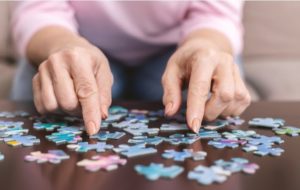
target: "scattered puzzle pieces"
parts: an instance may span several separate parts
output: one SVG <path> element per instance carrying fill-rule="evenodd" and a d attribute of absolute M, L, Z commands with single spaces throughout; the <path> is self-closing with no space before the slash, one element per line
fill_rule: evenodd
<path fill-rule="evenodd" d="M 210 130 L 218 130 L 225 127 L 229 124 L 227 120 L 217 119 L 216 120 L 209 122 L 206 121 L 204 122 L 202 127 L 205 129 Z"/>
<path fill-rule="evenodd" d="M 231 172 L 223 169 L 223 168 L 219 166 L 215 166 L 207 167 L 199 165 L 193 170 L 188 173 L 188 179 L 192 180 L 196 180 L 199 184 L 206 185 L 210 185 L 215 182 L 220 183 L 222 183 L 227 180 L 228 176 L 232 175 L 231 174 Z"/>
<path fill-rule="evenodd" d="M 268 144 L 262 144 L 256 145 L 246 144 L 242 149 L 247 152 L 252 152 L 256 155 L 261 156 L 265 156 L 269 155 L 274 156 L 280 156 L 284 151 L 283 149 L 276 147 L 272 147 L 272 145 Z"/>
<path fill-rule="evenodd" d="M 218 160 L 214 162 L 216 165 L 221 167 L 226 170 L 230 171 L 232 173 L 240 172 L 242 171 L 247 174 L 254 174 L 259 167 L 257 164 L 253 163 L 249 163 L 249 161 L 248 160 L 243 158 L 236 157 L 234 158 L 233 158 L 229 161 L 225 161 L 221 159 Z"/>
<path fill-rule="evenodd" d="M 157 152 L 158 151 L 154 148 L 150 147 L 145 147 L 145 144 L 139 144 L 131 146 L 124 144 L 122 144 L 117 147 L 118 148 L 113 148 L 113 151 L 122 155 L 131 158 L 129 157 L 134 157 L 144 155 L 152 154 Z"/>
<path fill-rule="evenodd" d="M 165 138 L 165 141 L 168 142 L 173 145 L 186 144 L 192 144 L 196 141 L 199 140 L 200 137 L 198 135 L 190 133 L 189 133 L 185 135 L 183 134 L 175 134 L 171 135 L 167 138 Z"/>
<path fill-rule="evenodd" d="M 243 145 L 247 143 L 247 141 L 245 140 L 237 140 L 229 139 L 219 138 L 215 138 L 217 139 L 210 140 L 208 143 L 208 144 L 213 146 L 218 149 L 222 149 L 226 147 L 231 148 L 236 148 L 240 146 L 238 145 Z"/>
<path fill-rule="evenodd" d="M 119 139 L 125 135 L 125 133 L 124 132 L 120 132 L 116 131 L 118 132 L 101 131 L 100 132 L 94 135 L 91 135 L 90 138 L 95 139 L 97 139 L 101 141 L 106 141 L 111 139 L 115 140 Z"/>
<path fill-rule="evenodd" d="M 87 142 L 80 142 L 77 144 L 71 144 L 67 145 L 67 148 L 71 149 L 77 152 L 82 152 L 80 153 L 91 151 L 89 150 L 94 150 L 98 152 L 105 152 L 105 150 L 110 149 L 114 148 L 113 147 L 113 145 L 107 144 L 104 142 L 98 142 L 95 144 L 90 144 Z"/>
<path fill-rule="evenodd" d="M 248 122 L 249 126 L 263 127 L 268 128 L 277 128 L 283 126 L 284 126 L 285 122 L 283 119 L 277 118 L 254 118 L 252 119 Z"/>
<path fill-rule="evenodd" d="M 300 128 L 295 127 L 291 126 L 285 126 L 287 127 L 277 128 L 273 129 L 275 133 L 276 134 L 281 135 L 285 135 L 283 134 L 287 135 L 292 136 L 292 137 L 299 136 L 300 132 Z"/>
<path fill-rule="evenodd" d="M 20 145 L 27 146 L 32 146 L 36 144 L 39 144 L 40 142 L 41 141 L 34 136 L 30 135 L 12 135 L 12 136 L 4 138 L 4 142 L 9 145 L 12 146 L 22 146 Z"/>
<path fill-rule="evenodd" d="M 220 138 L 221 136 L 221 134 L 216 131 L 212 130 L 210 130 L 200 129 L 198 134 L 200 138 L 201 139 L 205 139 L 216 138 Z"/>
<path fill-rule="evenodd" d="M 72 133 L 76 135 L 82 134 L 82 132 L 84 128 L 85 127 L 70 126 L 63 126 L 59 128 L 58 131 L 64 133 Z"/>
<path fill-rule="evenodd" d="M 82 141 L 82 138 L 78 135 L 76 135 L 73 133 L 68 132 L 64 131 L 65 132 L 60 132 L 52 133 L 51 135 L 47 135 L 46 137 L 48 140 L 53 142 L 57 144 L 75 143 Z"/>
<path fill-rule="evenodd" d="M 101 169 L 108 171 L 114 170 L 118 168 L 118 165 L 124 165 L 128 162 L 127 161 L 126 159 L 121 159 L 118 155 L 102 156 L 96 155 L 98 156 L 93 156 L 92 159 L 85 159 L 81 161 L 77 162 L 77 166 L 80 166 L 85 167 L 86 170 L 93 172 L 95 172 Z"/>
<path fill-rule="evenodd" d="M 247 138 L 252 136 L 252 137 L 257 135 L 255 131 L 251 130 L 244 131 L 242 130 L 233 130 L 229 132 L 227 131 L 222 133 L 222 134 L 226 139 L 230 139 L 234 140 L 243 139 L 247 140 Z"/>
<path fill-rule="evenodd" d="M 275 143 L 278 144 L 280 144 L 284 142 L 285 141 L 280 138 L 281 137 L 275 136 L 270 136 L 272 137 L 261 135 L 257 135 L 254 137 L 249 137 L 247 138 L 248 144 L 257 145 L 261 144 L 272 145 Z"/>
<path fill-rule="evenodd" d="M 36 161 L 38 164 L 43 163 L 49 162 L 50 163 L 57 164 L 61 163 L 62 160 L 65 160 L 70 158 L 71 157 L 64 152 L 65 151 L 59 150 L 49 150 L 48 153 L 41 153 L 40 151 L 32 152 L 31 151 L 30 155 L 25 156 L 25 160 L 31 162 L 32 162 Z"/>
<path fill-rule="evenodd" d="M 154 145 L 154 146 L 158 145 L 164 141 L 164 137 L 156 136 L 152 137 L 142 136 L 134 136 L 133 138 L 128 140 L 128 143 L 135 144 L 139 144 Z"/>
<path fill-rule="evenodd" d="M 183 172 L 185 170 L 181 167 L 176 165 L 173 165 L 168 167 L 164 167 L 163 164 L 152 163 L 148 166 L 141 165 L 137 165 L 136 164 L 135 169 L 139 174 L 143 175 L 149 180 L 156 180 L 160 178 L 160 177 L 165 178 L 173 179 L 174 178 Z"/>
<path fill-rule="evenodd" d="M 185 149 L 182 151 L 176 151 L 172 149 L 168 149 L 167 151 L 166 149 L 162 155 L 162 157 L 163 157 L 167 159 L 173 159 L 175 161 L 185 161 L 185 159 L 190 158 L 194 158 L 192 159 L 196 161 L 200 160 L 204 160 L 207 155 L 207 153 L 203 151 L 197 151 L 195 152 L 191 149 Z"/>

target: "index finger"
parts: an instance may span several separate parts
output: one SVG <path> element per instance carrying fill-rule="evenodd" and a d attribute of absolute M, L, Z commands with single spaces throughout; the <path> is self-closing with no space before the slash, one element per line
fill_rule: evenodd
<path fill-rule="evenodd" d="M 96 81 L 92 67 L 88 67 L 89 64 L 83 65 L 74 63 L 74 67 L 71 68 L 72 77 L 74 81 L 75 93 L 76 91 L 77 96 L 82 108 L 82 113 L 84 121 L 85 126 L 87 130 L 87 131 L 90 135 L 94 134 L 98 132 L 100 128 L 101 119 L 100 104 L 100 99 L 98 93 L 98 89 Z"/>
<path fill-rule="evenodd" d="M 198 133 L 199 129 L 200 129 L 204 113 L 205 106 L 208 96 L 210 89 L 212 77 L 214 69 L 214 65 L 209 60 L 205 59 L 198 59 L 192 66 L 190 79 L 188 88 L 187 107 L 187 121 L 188 125 L 194 132 Z"/>

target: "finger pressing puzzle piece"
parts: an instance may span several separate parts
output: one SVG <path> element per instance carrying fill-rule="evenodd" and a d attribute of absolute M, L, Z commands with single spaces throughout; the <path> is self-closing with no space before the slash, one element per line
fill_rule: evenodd
<path fill-rule="evenodd" d="M 215 182 L 220 183 L 222 183 L 227 180 L 228 176 L 232 175 L 231 174 L 231 172 L 223 169 L 223 168 L 219 166 L 215 166 L 207 167 L 199 165 L 193 170 L 188 173 L 188 179 L 192 180 L 196 180 L 199 183 L 203 185 L 209 185 Z"/>
<path fill-rule="evenodd" d="M 152 137 L 142 136 L 134 136 L 133 138 L 128 140 L 128 143 L 135 144 L 140 144 L 153 145 L 155 146 L 163 142 L 164 138 L 165 137 L 156 136 Z"/>
<path fill-rule="evenodd" d="M 174 134 L 169 136 L 169 137 L 164 140 L 167 142 L 168 142 L 173 145 L 186 144 L 192 144 L 196 141 L 199 140 L 200 137 L 196 134 L 189 133 L 185 135 L 183 134 Z"/>
<path fill-rule="evenodd" d="M 131 158 L 129 157 L 134 157 L 144 155 L 152 154 L 157 152 L 158 151 L 154 148 L 150 147 L 145 147 L 145 144 L 139 144 L 131 146 L 124 144 L 122 144 L 117 147 L 118 148 L 113 148 L 113 151 L 117 152 L 115 153 L 120 153 L 122 155 Z"/>
<path fill-rule="evenodd" d="M 107 144 L 104 142 L 98 142 L 95 144 L 88 144 L 88 142 L 80 142 L 77 144 L 71 144 L 67 145 L 68 148 L 76 151 L 77 152 L 87 152 L 91 150 L 94 150 L 98 152 L 105 152 L 105 150 L 110 149 L 114 148 L 113 147 L 113 145 Z"/>
<path fill-rule="evenodd" d="M 98 156 L 93 156 L 92 159 L 85 159 L 81 161 L 77 162 L 77 166 L 80 166 L 85 167 L 86 170 L 93 172 L 95 172 L 101 169 L 108 171 L 114 170 L 118 168 L 118 165 L 124 165 L 128 162 L 127 161 L 126 159 L 121 159 L 118 155 L 102 156 L 96 155 Z"/>
<path fill-rule="evenodd" d="M 217 119 L 215 120 L 210 122 L 206 121 L 202 124 L 204 129 L 211 130 L 217 130 L 225 127 L 229 124 L 227 120 Z"/>
<path fill-rule="evenodd" d="M 41 141 L 34 136 L 30 135 L 12 135 L 12 136 L 4 138 L 4 142 L 9 145 L 12 146 L 22 146 L 20 145 L 27 146 L 32 146 L 36 144 L 39 144 L 40 142 Z"/>
<path fill-rule="evenodd" d="M 50 163 L 57 164 L 61 163 L 62 160 L 65 160 L 70 158 L 71 157 L 64 152 L 65 151 L 59 150 L 49 150 L 48 153 L 41 153 L 40 151 L 32 152 L 31 151 L 30 155 L 25 156 L 25 160 L 30 162 L 34 162 L 35 161 L 40 164 L 40 163 L 44 163 L 48 162 Z"/>
<path fill-rule="evenodd" d="M 124 136 L 125 134 L 124 132 L 120 132 L 116 131 L 117 132 L 100 131 L 100 132 L 94 135 L 91 135 L 90 138 L 95 139 L 97 139 L 101 141 L 104 141 L 112 139 L 116 140 Z"/>
<path fill-rule="evenodd" d="M 283 119 L 277 118 L 254 118 L 252 119 L 248 122 L 249 126 L 263 127 L 268 128 L 277 128 L 281 126 L 284 126 L 285 121 Z"/>
<path fill-rule="evenodd" d="M 168 167 L 164 167 L 163 164 L 152 163 L 148 166 L 141 165 L 137 165 L 134 167 L 136 171 L 140 174 L 145 176 L 148 180 L 156 180 L 160 178 L 160 177 L 172 179 L 179 175 L 180 174 L 184 171 L 183 167 L 177 166 L 178 165 L 173 165 Z"/>
<path fill-rule="evenodd" d="M 233 158 L 229 161 L 225 161 L 221 159 L 214 162 L 215 164 L 216 165 L 222 167 L 222 168 L 231 172 L 234 173 L 243 171 L 245 173 L 250 174 L 254 174 L 259 167 L 257 164 L 253 163 L 249 163 L 249 161 L 248 160 L 243 158 L 236 157 L 234 158 Z"/>
<path fill-rule="evenodd" d="M 276 134 L 280 135 L 284 135 L 285 134 L 293 137 L 298 136 L 299 136 L 300 130 L 299 128 L 291 126 L 285 126 L 287 127 L 277 128 L 273 129 L 275 133 Z"/>

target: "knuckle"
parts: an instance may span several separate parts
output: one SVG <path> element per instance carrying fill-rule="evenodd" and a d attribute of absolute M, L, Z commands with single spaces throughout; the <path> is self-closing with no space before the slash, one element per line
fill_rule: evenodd
<path fill-rule="evenodd" d="M 248 93 L 243 92 L 245 91 L 237 90 L 235 93 L 235 99 L 238 101 L 242 101 L 246 98 L 247 94 Z"/>
<path fill-rule="evenodd" d="M 57 104 L 49 101 L 44 101 L 44 106 L 46 111 L 48 112 L 52 112 L 56 111 L 58 107 Z"/>
<path fill-rule="evenodd" d="M 64 100 L 59 104 L 61 104 L 61 108 L 66 111 L 70 112 L 76 110 L 78 106 L 78 102 L 76 100 L 66 99 L 68 100 Z"/>
<path fill-rule="evenodd" d="M 218 117 L 213 114 L 209 113 L 205 113 L 204 116 L 205 120 L 210 121 L 212 121 L 216 119 Z"/>
<path fill-rule="evenodd" d="M 227 103 L 231 102 L 233 100 L 234 96 L 234 95 L 231 91 L 225 90 L 223 90 L 219 92 L 219 97 L 222 102 Z"/>
<path fill-rule="evenodd" d="M 81 99 L 85 99 L 90 97 L 96 93 L 96 88 L 93 87 L 93 85 L 86 81 L 87 82 L 82 82 L 78 85 L 77 90 L 76 92 L 80 100 Z"/>

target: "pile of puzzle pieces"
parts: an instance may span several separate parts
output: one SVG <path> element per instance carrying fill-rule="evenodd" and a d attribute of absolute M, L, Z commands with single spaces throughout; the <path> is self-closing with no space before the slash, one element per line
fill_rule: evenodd
<path fill-rule="evenodd" d="M 218 149 L 231 148 L 231 149 L 238 148 L 246 152 L 251 152 L 255 155 L 264 156 L 279 156 L 285 151 L 277 145 L 285 142 L 278 136 L 267 136 L 258 134 L 253 130 L 239 130 L 241 129 L 228 130 L 227 126 L 241 126 L 245 121 L 238 117 L 229 117 L 225 119 L 218 119 L 212 122 L 204 122 L 198 134 L 193 133 L 188 129 L 185 119 L 185 110 L 182 110 L 171 118 L 164 118 L 164 114 L 163 110 L 154 111 L 133 109 L 129 110 L 123 107 L 117 106 L 112 106 L 109 110 L 109 117 L 101 123 L 101 131 L 97 134 L 88 137 L 96 142 L 91 143 L 87 141 L 83 141 L 82 135 L 85 133 L 82 119 L 70 116 L 58 119 L 54 117 L 32 117 L 27 113 L 23 111 L 9 112 L 0 112 L 0 116 L 7 119 L 11 118 L 28 117 L 33 121 L 33 129 L 39 131 L 44 131 L 49 134 L 45 136 L 47 140 L 58 145 L 65 145 L 70 151 L 74 151 L 78 153 L 85 153 L 89 151 L 95 151 L 99 153 L 110 151 L 115 153 L 107 156 L 99 155 L 77 162 L 77 166 L 82 167 L 89 171 L 94 172 L 101 170 L 110 171 L 126 164 L 128 159 L 138 156 L 158 153 L 157 147 L 162 143 L 168 143 L 176 147 L 175 149 L 166 149 L 161 155 L 162 158 L 170 160 L 178 164 L 166 166 L 162 163 L 149 163 L 149 165 L 143 165 L 139 164 L 134 167 L 135 171 L 149 180 L 156 180 L 160 178 L 167 178 L 172 179 L 183 173 L 185 169 L 179 164 L 188 160 L 195 162 L 203 160 L 207 157 L 207 153 L 203 151 L 199 151 L 188 148 L 178 149 L 178 145 L 188 146 L 202 139 L 208 139 L 208 144 Z M 207 185 L 214 183 L 221 183 L 227 180 L 230 175 L 234 173 L 241 172 L 248 174 L 254 174 L 259 167 L 257 164 L 249 162 L 246 158 L 236 157 L 226 161 L 222 159 L 217 160 L 210 166 L 205 166 L 200 164 L 190 171 L 188 171 L 187 179 L 196 181 L 200 184 Z M 28 135 L 30 130 L 23 128 L 24 122 L 6 121 L 0 121 L 0 140 L 11 146 L 33 146 L 40 143 L 39 139 L 32 135 Z M 282 135 L 299 136 L 300 132 L 299 128 L 291 126 L 285 126 L 285 120 L 278 118 L 254 118 L 247 123 L 251 127 L 261 127 L 273 130 L 276 135 Z M 67 161 L 70 157 L 67 153 L 58 149 L 56 150 L 48 150 L 47 154 L 40 151 L 32 152 L 23 159 L 29 162 L 58 164 L 65 160 Z M 117 141 L 126 136 L 130 136 L 126 144 L 118 144 L 116 147 L 108 142 Z M 158 127 L 149 127 L 150 123 L 158 120 L 165 121 Z M 4 155 L 0 152 L 0 160 L 4 160 Z"/>

